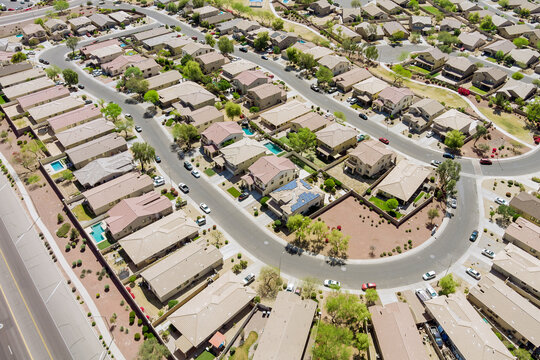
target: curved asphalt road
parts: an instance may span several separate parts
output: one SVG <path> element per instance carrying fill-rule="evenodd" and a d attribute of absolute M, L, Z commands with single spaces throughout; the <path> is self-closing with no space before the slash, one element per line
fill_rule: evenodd
<path fill-rule="evenodd" d="M 170 144 L 163 141 L 162 130 L 155 121 L 143 118 L 144 110 L 140 105 L 125 103 L 126 96 L 90 77 L 73 63 L 65 60 L 65 56 L 69 50 L 63 45 L 42 52 L 41 57 L 61 67 L 70 67 L 78 72 L 80 83 L 84 84 L 88 92 L 97 97 L 120 104 L 126 113 L 131 113 L 137 125 L 142 126 L 144 139 L 154 147 L 166 166 L 173 181 L 186 183 L 191 189 L 190 196 L 194 201 L 207 203 L 212 209 L 212 218 L 244 248 L 264 263 L 276 266 L 280 263 L 283 272 L 299 278 L 311 276 L 321 279 L 330 278 L 341 281 L 345 288 L 359 288 L 364 281 L 377 282 L 379 287 L 384 288 L 396 287 L 420 281 L 421 274 L 429 270 L 443 271 L 464 254 L 470 245 L 468 237 L 479 221 L 475 178 L 465 175 L 458 184 L 458 208 L 455 212 L 455 219 L 449 222 L 444 232 L 428 246 L 413 250 L 402 256 L 362 262 L 339 267 L 331 267 L 318 257 L 291 255 L 284 252 L 284 246 L 275 240 L 274 236 L 252 221 L 252 217 L 232 204 L 225 194 L 204 180 L 196 180 L 183 168 L 175 153 L 170 148 Z M 359 119 L 353 110 L 332 100 L 328 96 L 311 91 L 307 83 L 284 71 L 283 67 L 272 61 L 263 62 L 257 54 L 236 52 L 235 55 L 261 64 L 286 82 L 311 101 L 326 109 L 344 112 L 350 122 L 374 136 L 385 136 L 389 138 L 393 148 L 419 160 L 427 162 L 434 158 L 441 158 L 440 153 L 416 145 L 407 138 L 390 133 L 386 134 L 385 128 L 379 124 Z M 501 161 L 504 175 L 514 175 L 526 174 L 540 168 L 537 157 L 530 155 L 511 161 Z M 189 36 L 201 36 L 202 34 L 173 18 L 153 10 L 140 8 L 138 10 L 164 24 L 181 26 L 183 32 Z M 484 173 L 491 175 L 503 175 L 498 165 L 484 168 Z M 474 169 L 470 160 L 461 160 L 464 173 L 474 174 Z M 408 240 L 407 236 L 403 236 L 403 243 Z M 132 8 L 132 6 L 118 6 L 122 8 Z"/>

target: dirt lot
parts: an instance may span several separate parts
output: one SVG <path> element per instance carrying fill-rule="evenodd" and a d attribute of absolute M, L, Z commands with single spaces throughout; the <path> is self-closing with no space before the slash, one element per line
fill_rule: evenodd
<path fill-rule="evenodd" d="M 374 181 L 366 178 L 363 178 L 357 175 L 353 175 L 348 172 L 344 172 L 345 161 L 327 170 L 328 174 L 340 181 L 346 186 L 352 189 L 359 194 L 363 194 Z"/>
<path fill-rule="evenodd" d="M 481 138 L 475 143 L 474 139 L 466 143 L 461 149 L 462 156 L 471 157 L 476 157 L 478 158 L 491 156 L 493 147 L 499 149 L 494 157 L 504 158 L 509 157 L 518 156 L 531 150 L 529 147 L 525 146 L 517 141 L 508 137 L 498 130 L 494 129 L 490 129 L 488 135 Z M 489 149 L 487 152 L 483 152 L 479 149 L 483 146 L 481 144 L 487 145 Z"/>

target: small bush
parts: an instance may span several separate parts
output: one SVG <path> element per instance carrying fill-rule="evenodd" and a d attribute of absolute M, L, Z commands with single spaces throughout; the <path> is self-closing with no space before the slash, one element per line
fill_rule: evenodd
<path fill-rule="evenodd" d="M 107 293 L 110 289 L 110 284 L 109 286 L 108 284 L 104 286 L 105 293 L 106 291 Z"/>
<path fill-rule="evenodd" d="M 134 336 L 134 340 L 137 341 L 139 341 L 141 337 L 140 333 L 136 333 Z"/>
<path fill-rule="evenodd" d="M 63 214 L 58 213 L 57 216 L 57 223 L 59 224 L 63 223 L 64 219 L 62 215 Z"/>
<path fill-rule="evenodd" d="M 71 226 L 69 223 L 65 223 L 57 230 L 56 234 L 57 236 L 62 238 L 66 238 Z"/>
<path fill-rule="evenodd" d="M 136 281 L 136 275 L 133 275 L 129 277 L 129 282 L 133 283 L 134 282 Z"/>
<path fill-rule="evenodd" d="M 178 300 L 170 300 L 168 303 L 168 308 L 171 309 L 176 305 L 178 304 Z"/>
<path fill-rule="evenodd" d="M 139 318 L 137 322 L 138 326 L 141 326 L 143 322 L 143 320 Z"/>
<path fill-rule="evenodd" d="M 96 295 L 96 298 L 100 298 L 100 294 L 98 292 Z"/>

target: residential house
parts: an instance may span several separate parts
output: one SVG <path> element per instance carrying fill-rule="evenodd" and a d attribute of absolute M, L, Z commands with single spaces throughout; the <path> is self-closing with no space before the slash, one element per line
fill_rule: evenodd
<path fill-rule="evenodd" d="M 47 34 L 45 30 L 41 25 L 33 23 L 28 24 L 22 27 L 22 41 L 27 44 L 31 43 L 31 42 L 36 44 L 43 41 L 47 40 Z"/>
<path fill-rule="evenodd" d="M 362 36 L 348 27 L 341 24 L 335 24 L 333 28 L 334 32 L 339 35 L 343 38 L 349 38 L 352 42 L 357 42 L 361 41 L 362 37 Z M 360 9 L 350 9 L 353 10 L 360 11 Z"/>
<path fill-rule="evenodd" d="M 307 105 L 296 100 L 292 100 L 284 104 L 265 112 L 260 115 L 261 123 L 265 126 L 271 129 L 285 128 L 290 126 L 291 121 L 311 111 L 311 110 Z"/>
<path fill-rule="evenodd" d="M 358 131 L 354 128 L 337 123 L 334 123 L 315 133 L 317 137 L 317 153 L 318 153 L 326 158 L 336 158 L 350 148 L 355 146 L 357 143 L 357 139 Z"/>
<path fill-rule="evenodd" d="M 101 63 L 101 67 L 102 71 L 110 76 L 116 76 L 121 75 L 130 65 L 137 64 L 147 59 L 140 55 L 134 55 L 130 56 L 126 55 L 120 55 L 113 60 L 105 63 Z"/>
<path fill-rule="evenodd" d="M 62 40 L 70 31 L 68 27 L 67 23 L 59 19 L 53 19 L 55 18 L 47 20 L 44 24 L 44 26 L 47 31 L 49 35 L 49 38 L 53 40 L 58 41 Z"/>
<path fill-rule="evenodd" d="M 8 38 L 1 38 L 0 41 L 0 51 L 3 51 L 9 53 L 20 51 L 22 50 L 22 44 L 18 41 L 13 41 Z"/>
<path fill-rule="evenodd" d="M 147 226 L 119 240 L 118 242 L 133 264 L 139 269 L 143 268 L 147 265 L 171 252 L 177 248 L 197 237 L 199 233 L 199 227 L 184 211 L 179 210 L 154 222 Z"/>
<path fill-rule="evenodd" d="M 470 116 L 455 109 L 451 109 L 436 117 L 433 121 L 433 131 L 437 133 L 443 137 L 449 132 L 453 130 L 457 130 L 466 135 L 471 135 L 476 128 L 476 120 L 471 117 Z"/>
<path fill-rule="evenodd" d="M 379 110 L 390 114 L 390 117 L 400 113 L 411 105 L 413 101 L 414 95 L 410 89 L 406 88 L 398 88 L 392 86 L 384 89 L 379 93 L 377 99 L 373 102 L 373 106 L 378 108 Z"/>
<path fill-rule="evenodd" d="M 272 360 L 289 358 L 292 359 L 301 359 L 306 352 L 307 343 L 310 336 L 310 330 L 314 321 L 314 317 L 317 305 L 314 301 L 296 296 L 291 292 L 281 291 L 277 293 L 277 297 L 272 308 L 272 315 L 265 324 L 264 331 L 259 339 L 257 348 L 252 360 Z"/>
<path fill-rule="evenodd" d="M 374 24 L 366 22 L 363 22 L 355 27 L 355 31 L 359 33 L 363 39 L 367 41 L 371 41 L 382 40 L 384 36 L 384 31 L 381 25 Z"/>
<path fill-rule="evenodd" d="M 498 28 L 500 28 L 513 25 L 514 23 L 508 19 L 500 16 L 496 14 L 492 16 L 492 23 Z"/>
<path fill-rule="evenodd" d="M 303 128 L 308 128 L 311 132 L 316 132 L 328 126 L 331 122 L 326 118 L 322 116 L 316 112 L 309 112 L 291 121 L 291 131 L 297 132 Z"/>
<path fill-rule="evenodd" d="M 512 40 L 513 39 L 519 37 L 530 30 L 529 26 L 526 24 L 515 24 L 517 25 L 513 25 L 504 27 L 498 29 L 500 34 L 503 38 Z"/>
<path fill-rule="evenodd" d="M 219 14 L 220 10 L 212 6 L 206 6 L 199 8 L 193 11 L 199 14 L 200 21 L 204 21 L 206 19 Z"/>
<path fill-rule="evenodd" d="M 432 173 L 432 169 L 428 168 L 428 167 L 416 164 L 404 159 L 399 162 L 393 169 L 376 187 L 375 192 L 387 198 L 395 198 L 401 203 L 405 204 L 409 202 L 410 199 L 422 189 L 426 189 L 430 186 L 425 184 L 427 179 Z"/>
<path fill-rule="evenodd" d="M 117 240 L 146 226 L 173 212 L 173 208 L 170 200 L 166 197 L 161 195 L 155 191 L 151 191 L 140 196 L 124 199 L 110 209 L 107 213 L 108 217 L 105 219 L 106 229 L 113 239 Z"/>
<path fill-rule="evenodd" d="M 422 51 L 418 53 L 415 59 L 415 65 L 431 72 L 437 71 L 441 69 L 445 64 L 449 57 L 439 49 L 434 47 L 428 50 Z"/>
<path fill-rule="evenodd" d="M 409 33 L 399 22 L 395 21 L 391 21 L 389 22 L 385 22 L 382 27 L 385 34 L 385 35 L 389 37 L 397 33 L 402 33 L 404 37 L 402 38 L 404 39 L 408 38 L 409 34 Z M 390 0 L 387 1 L 391 2 Z"/>
<path fill-rule="evenodd" d="M 124 54 L 123 48 L 116 44 L 112 44 L 112 45 L 104 47 L 99 48 L 94 50 L 89 54 L 91 59 L 95 60 L 96 64 L 103 64 L 108 63 L 112 61 L 118 57 Z"/>
<path fill-rule="evenodd" d="M 213 157 L 218 151 L 222 147 L 226 144 L 234 143 L 240 140 L 244 137 L 244 133 L 239 124 L 231 120 L 226 122 L 217 122 L 210 125 L 207 129 L 200 133 L 204 151 L 208 156 Z"/>
<path fill-rule="evenodd" d="M 142 41 L 142 44 L 145 49 L 149 51 L 159 52 L 160 50 L 164 49 L 170 40 L 174 39 L 178 39 L 183 42 L 183 46 L 193 41 L 187 39 L 179 38 L 173 33 L 167 33 L 162 35 L 154 37 L 149 38 Z"/>
<path fill-rule="evenodd" d="M 320 46 L 316 46 L 314 47 L 309 49 L 305 51 L 304 52 L 313 56 L 315 61 L 317 61 L 326 56 L 334 54 L 334 50 L 324 47 Z"/>
<path fill-rule="evenodd" d="M 110 29 L 116 26 L 116 22 L 108 16 L 105 14 L 96 13 L 92 15 L 89 18 L 94 26 L 99 30 L 105 30 Z"/>
<path fill-rule="evenodd" d="M 270 199 L 267 203 L 269 209 L 277 215 L 281 220 L 286 222 L 290 216 L 297 214 L 307 215 L 311 211 L 324 205 L 324 192 L 317 187 L 311 185 L 304 180 L 297 178 L 270 193 Z"/>
<path fill-rule="evenodd" d="M 470 33 L 466 32 L 462 32 L 458 37 L 458 41 L 460 42 L 462 47 L 469 51 L 474 51 L 486 43 L 487 37 L 483 34 L 477 31 Z"/>
<path fill-rule="evenodd" d="M 14 54 L 14 52 L 8 52 L 1 50 L 0 51 L 0 65 L 2 65 L 2 66 L 11 64 L 11 60 Z"/>
<path fill-rule="evenodd" d="M 93 44 L 87 45 L 83 47 L 80 48 L 80 53 L 86 57 L 87 58 L 89 58 L 92 52 L 100 48 L 101 48 L 113 45 L 120 45 L 120 43 L 118 39 L 109 39 L 111 40 L 107 40 Z"/>
<path fill-rule="evenodd" d="M 232 84 L 240 94 L 245 94 L 251 89 L 260 85 L 268 83 L 269 79 L 262 71 L 258 70 L 247 70 L 249 71 L 244 71 L 232 79 Z"/>
<path fill-rule="evenodd" d="M 528 40 L 530 45 L 532 46 L 536 46 L 540 40 L 540 29 L 533 29 L 521 35 L 524 37 Z"/>
<path fill-rule="evenodd" d="M 538 276 L 540 271 L 540 259 L 536 258 L 525 251 L 512 244 L 508 244 L 505 248 L 497 253 L 493 260 L 492 270 L 496 271 L 509 281 L 507 284 L 524 296 L 530 299 L 537 304 L 540 300 L 540 277 Z"/>
<path fill-rule="evenodd" d="M 277 47 L 281 50 L 288 48 L 288 47 L 297 42 L 298 38 L 299 37 L 295 34 L 291 32 L 279 31 L 274 31 L 274 32 L 270 34 L 270 40 L 273 47 Z"/>
<path fill-rule="evenodd" d="M 524 1 L 519 7 L 521 11 L 527 10 L 532 16 L 533 18 L 537 19 L 540 12 L 540 5 L 537 3 L 533 3 L 526 1 Z"/>
<path fill-rule="evenodd" d="M 353 66 L 350 70 L 342 74 L 335 76 L 332 80 L 332 82 L 338 89 L 344 93 L 346 93 L 352 90 L 353 85 L 362 81 L 372 76 L 370 72 L 364 68 Z"/>
<path fill-rule="evenodd" d="M 346 24 L 350 23 L 357 22 L 361 19 L 362 15 L 362 9 L 360 8 L 344 8 L 341 10 L 342 14 L 342 22 Z"/>
<path fill-rule="evenodd" d="M 160 102 L 164 108 L 178 101 L 183 107 L 189 107 L 194 110 L 198 109 L 207 105 L 214 105 L 216 96 L 209 92 L 197 83 L 190 81 L 186 81 L 158 91 Z"/>
<path fill-rule="evenodd" d="M 258 108 L 259 110 L 263 110 L 267 108 L 287 101 L 287 94 L 285 90 L 278 86 L 270 83 L 266 83 L 258 86 L 251 89 L 247 91 L 247 96 L 249 100 L 249 105 Z"/>
<path fill-rule="evenodd" d="M 366 5 L 361 7 L 363 13 L 370 19 L 376 19 L 378 20 L 382 19 L 386 19 L 388 18 L 388 14 L 375 4 L 374 3 L 370 3 Z"/>
<path fill-rule="evenodd" d="M 48 119 L 49 126 L 54 133 L 58 133 L 67 129 L 101 117 L 102 115 L 99 109 L 92 105 L 88 105 L 72 111 L 56 116 L 52 118 Z"/>
<path fill-rule="evenodd" d="M 518 213 L 522 216 L 530 221 L 540 225 L 540 200 L 535 195 L 522 191 L 518 195 L 514 196 L 510 202 L 510 206 Z"/>
<path fill-rule="evenodd" d="M 392 15 L 400 13 L 402 11 L 401 7 L 392 1 L 390 0 L 377 0 L 376 3 L 377 6 L 388 14 Z"/>
<path fill-rule="evenodd" d="M 4 99 L 12 101 L 16 100 L 20 97 L 55 86 L 55 83 L 47 77 L 41 77 L 2 89 L 4 95 Z"/>
<path fill-rule="evenodd" d="M 349 60 L 342 56 L 332 55 L 327 55 L 318 60 L 319 66 L 324 66 L 331 70 L 334 76 L 339 75 L 349 70 L 351 64 Z"/>
<path fill-rule="evenodd" d="M 76 169 L 80 169 L 92 161 L 98 158 L 111 156 L 113 155 L 127 150 L 127 144 L 124 138 L 115 133 L 111 133 L 106 135 L 71 148 L 65 151 L 70 160 L 75 168 Z"/>
<path fill-rule="evenodd" d="M 176 70 L 171 70 L 148 78 L 146 80 L 148 83 L 148 90 L 160 90 L 174 85 L 179 83 L 183 76 Z"/>
<path fill-rule="evenodd" d="M 309 6 L 309 8 L 315 15 L 320 16 L 326 16 L 330 14 L 336 8 L 325 0 L 319 0 L 319 1 L 311 3 Z"/>
<path fill-rule="evenodd" d="M 530 49 L 512 49 L 509 54 L 515 62 L 515 64 L 523 68 L 527 68 L 537 62 L 540 56 L 540 55 L 537 51 Z"/>
<path fill-rule="evenodd" d="M 184 38 L 174 37 L 173 38 L 169 38 L 164 40 L 163 43 L 165 45 L 165 49 L 169 51 L 174 57 L 179 57 L 182 55 L 182 51 L 183 47 L 191 42 L 191 41 Z"/>
<path fill-rule="evenodd" d="M 191 42 L 187 44 L 182 48 L 182 55 L 184 56 L 188 55 L 192 57 L 193 58 L 195 58 L 201 55 L 209 53 L 214 51 L 214 48 L 206 44 L 203 44 L 195 42 Z"/>
<path fill-rule="evenodd" d="M 19 106 L 21 110 L 26 111 L 31 108 L 57 100 L 69 96 L 70 94 L 69 90 L 66 87 L 59 85 L 52 87 L 48 88 L 26 95 L 17 98 L 18 108 Z"/>
<path fill-rule="evenodd" d="M 167 34 L 172 33 L 173 31 L 162 26 L 163 27 L 158 27 L 153 29 L 137 33 L 136 33 L 132 36 L 136 43 L 141 43 L 145 40 Z"/>
<path fill-rule="evenodd" d="M 424 98 L 411 105 L 408 112 L 403 115 L 402 120 L 404 124 L 408 125 L 409 131 L 418 133 L 422 132 L 430 126 L 431 126 L 433 119 L 441 114 L 445 111 L 445 107 L 436 100 L 428 98 Z"/>
<path fill-rule="evenodd" d="M 133 197 L 139 196 L 145 193 L 153 190 L 153 180 L 147 175 L 141 175 L 134 172 L 130 172 L 97 186 L 82 193 L 86 203 L 95 215 L 100 215 L 106 212 L 123 199 Z"/>
<path fill-rule="evenodd" d="M 462 23 L 462 22 L 455 18 L 451 17 L 446 17 L 439 23 L 440 31 L 449 32 L 453 32 L 457 29 L 460 29 L 463 24 Z"/>
<path fill-rule="evenodd" d="M 216 109 L 214 105 L 206 105 L 206 106 L 192 111 L 187 114 L 187 118 L 190 123 L 195 126 L 199 133 L 207 129 L 210 125 L 215 123 L 224 121 L 224 114 L 220 111 Z"/>
<path fill-rule="evenodd" d="M 373 178 L 378 175 L 389 169 L 395 163 L 396 154 L 382 143 L 376 140 L 371 139 L 369 140 L 360 142 L 355 149 L 351 150 L 345 164 L 346 169 L 350 172 L 357 175 L 365 177 Z"/>
<path fill-rule="evenodd" d="M 256 69 L 257 65 L 249 61 L 245 60 L 241 60 L 232 62 L 225 64 L 222 68 L 222 76 L 229 81 L 245 71 L 251 71 Z"/>
<path fill-rule="evenodd" d="M 523 4 L 527 2 L 527 0 L 509 0 L 508 7 L 512 9 L 517 8 L 518 8 L 523 5 Z"/>
<path fill-rule="evenodd" d="M 239 32 L 243 34 L 241 35 L 246 35 L 250 32 L 261 28 L 260 24 L 255 21 L 251 20 L 240 19 L 234 26 L 234 32 Z"/>
<path fill-rule="evenodd" d="M 226 11 L 222 12 L 221 12 L 216 15 L 206 18 L 204 21 L 208 22 L 209 25 L 214 25 L 234 19 L 234 17 L 230 12 Z"/>
<path fill-rule="evenodd" d="M 367 106 L 371 103 L 375 96 L 383 90 L 389 87 L 390 85 L 384 81 L 374 76 L 358 83 L 353 86 L 353 94 L 359 101 L 362 105 Z"/>
<path fill-rule="evenodd" d="M 38 68 L 32 68 L 30 69 L 4 76 L 0 78 L 0 88 L 5 91 L 9 89 L 5 89 L 12 86 L 29 82 L 31 80 L 43 77 L 46 75 L 42 69 Z M 32 93 L 30 91 L 24 94 Z M 29 84 L 25 84 L 26 87 Z"/>
<path fill-rule="evenodd" d="M 28 109 L 29 117 L 36 123 L 41 123 L 53 117 L 82 107 L 85 105 L 83 100 L 69 96 Z"/>
<path fill-rule="evenodd" d="M 76 126 L 58 133 L 56 133 L 56 137 L 61 147 L 64 151 L 101 137 L 114 132 L 116 128 L 113 123 L 102 118 L 101 118 Z"/>
<path fill-rule="evenodd" d="M 475 71 L 477 67 L 472 61 L 467 58 L 461 57 L 457 57 L 451 56 L 443 67 L 442 76 L 449 80 L 453 82 L 458 83 L 465 81 L 471 77 Z"/>
<path fill-rule="evenodd" d="M 472 84 L 476 87 L 480 89 L 488 92 L 499 87 L 504 84 L 507 79 L 507 73 L 500 69 L 495 67 L 485 67 L 477 70 L 474 74 L 472 80 Z"/>
<path fill-rule="evenodd" d="M 221 276 L 168 317 L 171 324 L 181 335 L 175 342 L 175 348 L 185 355 L 192 349 L 201 347 L 216 331 L 220 329 L 234 318 L 251 303 L 257 293 L 247 285 L 245 287 L 241 279 L 230 271 Z"/>
<path fill-rule="evenodd" d="M 472 305 L 481 311 L 482 315 L 487 316 L 490 320 L 498 325 L 498 329 L 503 330 L 507 333 L 512 335 L 512 339 L 524 347 L 533 351 L 540 347 L 540 308 L 537 307 L 510 287 L 506 285 L 504 281 L 491 274 L 487 274 L 481 279 L 477 285 L 471 288 L 467 296 Z"/>
<path fill-rule="evenodd" d="M 476 3 L 466 0 L 465 1 L 461 1 L 457 4 L 457 8 L 462 12 L 466 13 L 467 14 L 473 13 L 484 9 Z"/>
<path fill-rule="evenodd" d="M 469 303 L 461 292 L 447 295 L 439 296 L 424 302 L 428 312 L 435 320 L 442 330 L 442 335 L 450 344 L 449 348 L 460 358 L 465 359 L 506 360 L 513 360 L 514 357 L 499 339 L 492 330 L 491 326 L 479 315 L 473 306 Z"/>
<path fill-rule="evenodd" d="M 75 177 L 81 186 L 87 189 L 111 180 L 133 170 L 134 168 L 132 152 L 126 151 L 109 157 L 99 158 L 92 161 L 80 169 L 73 172 Z"/>
<path fill-rule="evenodd" d="M 222 155 L 218 157 L 214 158 L 214 160 L 218 166 L 221 166 L 228 170 L 235 175 L 239 175 L 245 171 L 260 158 L 264 156 L 268 153 L 268 149 L 258 141 L 250 138 L 244 138 L 236 142 L 220 149 Z"/>
<path fill-rule="evenodd" d="M 203 72 L 207 74 L 218 70 L 225 64 L 226 58 L 221 54 L 217 52 L 210 52 L 205 54 L 195 57 L 195 61 L 199 63 Z"/>
<path fill-rule="evenodd" d="M 220 251 L 214 246 L 206 243 L 205 239 L 201 239 L 190 243 L 141 272 L 141 276 L 155 295 L 161 302 L 165 302 L 175 294 L 184 290 L 192 284 L 205 279 L 205 277 L 213 272 L 219 267 L 223 265 L 223 257 Z"/>
<path fill-rule="evenodd" d="M 430 16 L 411 16 L 409 19 L 409 25 L 410 31 L 415 32 L 425 33 L 433 28 L 432 24 L 432 20 Z"/>
<path fill-rule="evenodd" d="M 148 78 L 150 77 L 157 76 L 162 68 L 155 60 L 154 58 L 144 58 L 143 60 L 135 63 L 132 65 L 138 67 L 141 71 L 144 78 Z"/>
<path fill-rule="evenodd" d="M 124 11 L 117 11 L 109 14 L 109 17 L 115 21 L 121 26 L 123 25 L 127 26 L 128 25 L 132 22 L 133 18 L 134 17 L 130 14 Z"/>
<path fill-rule="evenodd" d="M 494 42 L 484 48 L 483 50 L 485 54 L 491 57 L 495 57 L 495 56 L 499 51 L 506 55 L 516 48 L 512 41 L 506 40 L 507 39 L 503 39 Z"/>
<path fill-rule="evenodd" d="M 515 100 L 519 98 L 526 100 L 528 99 L 536 93 L 536 86 L 533 84 L 527 83 L 509 78 L 505 85 L 501 88 L 497 90 L 496 94 L 502 94 L 506 98 L 510 100 Z"/>
<path fill-rule="evenodd" d="M 503 239 L 511 243 L 532 255 L 540 259 L 540 227 L 529 221 L 528 221 L 520 216 L 516 221 L 511 223 L 506 229 Z"/>
<path fill-rule="evenodd" d="M 296 178 L 298 175 L 298 171 L 295 165 L 287 157 L 278 157 L 274 154 L 269 156 L 265 156 L 260 158 L 249 167 L 247 173 L 242 178 L 242 184 L 250 190 L 250 191 L 255 190 L 263 196 L 267 195 L 271 192 Z"/>
<path fill-rule="evenodd" d="M 33 68 L 32 64 L 28 61 L 22 61 L 24 62 L 6 64 L 6 65 L 0 67 L 0 78 L 20 72 L 32 69 Z"/>
<path fill-rule="evenodd" d="M 408 305 L 402 302 L 394 302 L 384 306 L 376 305 L 369 307 L 369 311 L 371 314 L 371 320 L 373 327 L 374 342 L 379 350 L 379 354 L 385 359 L 418 360 L 428 360 L 429 358 Z"/>
<path fill-rule="evenodd" d="M 80 17 L 69 19 L 68 22 L 71 27 L 72 31 L 79 35 L 84 35 L 87 33 L 91 33 L 97 29 L 92 23 L 92 22 L 88 17 L 84 16 L 80 16 Z"/>

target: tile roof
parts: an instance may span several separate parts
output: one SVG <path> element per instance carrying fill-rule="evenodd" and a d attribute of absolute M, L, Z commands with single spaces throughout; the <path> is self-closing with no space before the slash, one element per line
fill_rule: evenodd
<path fill-rule="evenodd" d="M 408 201 L 411 197 L 431 173 L 431 169 L 424 166 L 415 164 L 405 159 L 399 162 L 394 168 L 379 184 L 376 188 L 403 201 Z"/>
<path fill-rule="evenodd" d="M 540 200 L 535 195 L 525 192 L 521 192 L 513 198 L 510 203 L 510 206 L 514 207 L 518 210 L 530 215 L 537 219 L 540 219 Z"/>
<path fill-rule="evenodd" d="M 220 150 L 223 155 L 224 159 L 229 163 L 235 165 L 240 164 L 261 154 L 262 153 L 266 153 L 268 150 L 263 144 L 253 139 L 249 138 L 243 138 L 243 139 L 228 146 Z"/>
<path fill-rule="evenodd" d="M 56 100 L 28 109 L 29 116 L 35 120 L 33 121 L 39 122 L 44 120 L 55 115 L 63 113 L 84 106 L 84 101 L 78 98 L 68 96 L 63 98 Z"/>
<path fill-rule="evenodd" d="M 349 152 L 350 157 L 357 157 L 361 161 L 367 165 L 372 166 L 376 164 L 383 158 L 388 155 L 395 158 L 395 153 L 379 141 L 371 139 L 370 140 L 364 141 L 358 144 L 356 148 Z"/>
<path fill-rule="evenodd" d="M 351 127 L 342 125 L 338 123 L 334 123 L 315 133 L 319 141 L 327 145 L 332 148 L 342 144 L 356 137 L 359 133 L 357 130 Z"/>
<path fill-rule="evenodd" d="M 241 84 L 245 86 L 249 86 L 254 82 L 259 79 L 267 79 L 268 81 L 268 77 L 261 71 L 257 70 L 248 70 L 242 72 L 236 76 L 233 80 L 237 81 Z"/>
<path fill-rule="evenodd" d="M 84 121 L 88 119 L 94 119 L 100 117 L 101 113 L 99 109 L 93 105 L 88 105 L 77 109 L 63 114 L 61 114 L 49 119 L 48 120 L 49 125 L 55 133 L 58 129 L 62 129 L 71 125 L 79 123 Z"/>
<path fill-rule="evenodd" d="M 155 89 L 165 84 L 173 83 L 177 83 L 182 79 L 182 75 L 176 70 L 169 70 L 171 71 L 164 72 L 152 77 L 147 78 L 148 86 L 149 90 Z"/>
<path fill-rule="evenodd" d="M 315 131 L 330 124 L 330 121 L 316 112 L 309 112 L 295 119 L 290 123 L 297 124 L 301 128 L 307 128 L 311 131 Z"/>
<path fill-rule="evenodd" d="M 282 172 L 284 171 L 295 170 L 296 166 L 288 158 L 282 157 L 278 157 L 274 155 L 260 157 L 256 162 L 251 165 L 248 170 L 252 176 L 259 179 L 263 184 L 267 184 Z"/>
<path fill-rule="evenodd" d="M 537 294 L 540 289 L 540 260 L 529 254 L 523 250 L 512 244 L 508 244 L 503 250 L 498 252 L 493 260 L 493 268 L 499 272 L 503 272 L 505 276 L 509 275 L 517 279 L 521 286 L 527 286 L 533 289 Z"/>
<path fill-rule="evenodd" d="M 388 101 L 395 105 L 397 104 L 405 98 L 410 96 L 411 98 L 414 94 L 410 89 L 406 88 L 398 88 L 391 86 L 393 87 L 388 87 L 384 89 L 379 93 L 378 98 L 383 100 Z"/>
<path fill-rule="evenodd" d="M 110 151 L 124 147 L 127 149 L 127 144 L 124 138 L 115 133 L 111 133 L 101 137 L 84 143 L 67 150 L 66 153 L 74 165 L 79 164 L 87 160 L 103 154 Z"/>
<path fill-rule="evenodd" d="M 435 123 L 444 128 L 447 128 L 455 130 L 461 130 L 465 128 L 470 126 L 475 120 L 470 116 L 459 111 L 455 109 L 450 109 L 434 119 L 434 123 Z"/>
<path fill-rule="evenodd" d="M 527 246 L 529 251 L 531 249 L 539 253 L 540 253 L 540 227 L 529 221 L 521 217 L 519 217 L 516 221 L 511 223 L 506 229 L 505 234 L 505 238 L 507 235 L 516 239 Z"/>
<path fill-rule="evenodd" d="M 84 140 L 94 138 L 101 134 L 105 134 L 113 132 L 116 126 L 111 122 L 103 118 L 98 118 L 98 119 L 84 123 L 80 125 L 73 127 L 63 131 L 56 134 L 56 137 L 60 143 L 65 149 L 70 147 L 71 145 L 79 143 Z"/>
<path fill-rule="evenodd" d="M 46 89 L 35 92 L 34 93 L 19 97 L 17 100 L 22 109 L 25 110 L 30 107 L 34 105 L 42 103 L 47 100 L 53 98 L 57 99 L 63 97 L 69 96 L 70 92 L 66 87 L 60 85 L 52 87 Z"/>
<path fill-rule="evenodd" d="M 273 126 L 278 127 L 307 113 L 311 111 L 311 110 L 306 104 L 302 103 L 297 100 L 293 100 L 284 104 L 265 112 L 261 114 L 261 118 L 273 125 Z"/>
<path fill-rule="evenodd" d="M 207 129 L 203 131 L 201 135 L 203 136 L 211 142 L 215 144 L 219 144 L 225 139 L 229 136 L 235 134 L 243 134 L 242 128 L 236 122 L 232 121 L 227 121 L 225 122 L 218 122 L 210 125 Z"/>
<path fill-rule="evenodd" d="M 130 151 L 125 151 L 109 157 L 99 158 L 92 161 L 80 169 L 73 172 L 76 178 L 83 187 L 93 187 L 98 183 L 109 177 L 117 177 L 134 169 L 133 157 Z"/>

